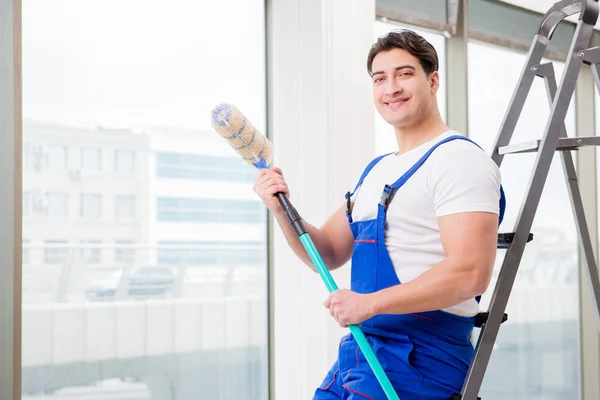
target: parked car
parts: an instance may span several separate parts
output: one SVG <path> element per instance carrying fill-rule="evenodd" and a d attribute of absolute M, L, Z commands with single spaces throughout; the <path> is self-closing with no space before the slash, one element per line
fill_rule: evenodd
<path fill-rule="evenodd" d="M 131 298 L 135 299 L 164 298 L 172 294 L 175 283 L 175 275 L 172 269 L 168 267 L 158 266 L 144 266 L 144 267 L 131 268 L 129 276 L 123 276 L 124 269 L 120 269 L 116 271 L 107 278 L 94 283 L 86 290 L 86 298 L 91 301 L 115 300 L 120 293 L 124 299 Z"/>

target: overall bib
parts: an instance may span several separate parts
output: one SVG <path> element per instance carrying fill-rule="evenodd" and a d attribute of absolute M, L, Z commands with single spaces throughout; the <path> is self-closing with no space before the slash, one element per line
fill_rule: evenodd
<path fill-rule="evenodd" d="M 377 315 L 359 325 L 401 400 L 445 400 L 460 392 L 474 352 L 470 339 L 474 324 L 474 317 L 462 317 L 439 310 L 414 314 L 392 315 Z M 395 183 L 385 186 L 376 219 L 353 222 L 349 208 L 351 193 L 347 194 L 348 207 L 347 216 L 355 241 L 352 259 L 351 280 L 351 290 L 360 293 L 372 293 L 401 283 L 398 278 L 385 244 L 384 233 L 387 209 L 394 195 L 439 145 L 455 139 L 470 140 L 462 136 L 451 136 L 437 143 Z M 341 339 L 338 352 L 338 358 L 315 393 L 313 400 L 363 399 L 385 400 L 386 396 L 352 335 L 348 334 Z M 358 188 L 373 166 L 382 159 L 385 155 L 373 160 L 365 169 L 354 191 Z M 500 222 L 503 216 L 505 205 L 504 194 L 501 187 Z"/>

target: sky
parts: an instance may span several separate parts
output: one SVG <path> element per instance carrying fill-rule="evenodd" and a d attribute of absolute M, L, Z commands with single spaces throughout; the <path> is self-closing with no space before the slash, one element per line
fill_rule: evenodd
<path fill-rule="evenodd" d="M 265 125 L 265 93 L 264 2 L 260 0 L 237 1 L 233 0 L 206 1 L 176 0 L 165 1 L 147 0 L 28 0 L 23 2 L 23 110 L 24 118 L 77 126 L 101 126 L 141 129 L 150 125 L 165 125 L 189 128 L 210 128 L 210 111 L 220 102 L 234 103 L 261 131 Z"/>

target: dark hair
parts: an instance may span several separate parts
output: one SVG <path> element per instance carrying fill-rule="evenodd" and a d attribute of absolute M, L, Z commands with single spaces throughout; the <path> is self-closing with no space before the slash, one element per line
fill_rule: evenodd
<path fill-rule="evenodd" d="M 427 76 L 433 72 L 438 70 L 439 65 L 437 52 L 431 44 L 421 36 L 413 31 L 405 29 L 392 31 L 381 37 L 374 43 L 369 52 L 367 62 L 367 68 L 370 76 L 372 73 L 372 64 L 374 59 L 377 54 L 383 51 L 389 51 L 393 49 L 402 49 L 408 52 L 418 59 Z"/>

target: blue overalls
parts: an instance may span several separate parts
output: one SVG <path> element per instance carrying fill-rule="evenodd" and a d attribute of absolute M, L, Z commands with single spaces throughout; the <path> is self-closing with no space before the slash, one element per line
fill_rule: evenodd
<path fill-rule="evenodd" d="M 445 400 L 460 392 L 474 352 L 470 339 L 474 324 L 474 317 L 462 317 L 439 310 L 415 314 L 393 315 L 378 315 L 363 322 L 360 326 L 401 400 Z M 385 186 L 376 219 L 353 222 L 349 207 L 351 193 L 347 194 L 348 207 L 347 216 L 355 241 L 352 259 L 351 280 L 351 290 L 360 293 L 372 293 L 401 283 L 398 278 L 385 245 L 384 230 L 387 209 L 395 193 L 425 161 L 439 145 L 455 139 L 471 140 L 459 135 L 446 138 L 437 143 L 394 184 Z M 341 339 L 336 361 L 315 394 L 313 400 L 354 399 L 386 400 L 386 396 L 352 335 L 348 334 Z M 386 155 L 376 158 L 367 166 L 354 190 L 355 192 L 372 168 Z M 500 222 L 503 217 L 505 205 L 504 193 L 501 187 Z"/>

